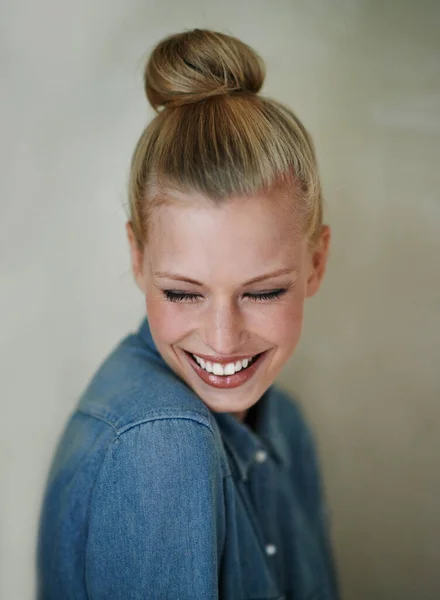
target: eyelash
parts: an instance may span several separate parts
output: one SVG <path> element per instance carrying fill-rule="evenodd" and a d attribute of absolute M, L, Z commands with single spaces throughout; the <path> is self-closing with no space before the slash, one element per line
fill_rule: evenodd
<path fill-rule="evenodd" d="M 163 290 L 163 293 L 168 301 L 173 302 L 181 302 L 185 301 L 196 302 L 198 298 L 203 297 L 199 294 L 193 294 L 181 292 L 174 292 L 170 290 Z M 274 300 L 278 299 L 287 292 L 287 288 L 281 288 L 273 291 L 264 293 L 256 294 L 247 294 L 248 298 L 249 298 L 254 302 Z"/>

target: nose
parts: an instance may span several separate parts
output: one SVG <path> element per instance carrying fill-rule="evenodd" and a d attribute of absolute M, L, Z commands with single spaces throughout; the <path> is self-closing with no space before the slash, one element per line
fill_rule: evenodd
<path fill-rule="evenodd" d="M 204 316 L 204 343 L 211 349 L 213 354 L 218 355 L 227 355 L 240 354 L 248 338 L 245 328 L 245 320 L 239 308 L 233 301 L 227 300 L 220 300 L 213 304 L 210 310 L 208 310 Z"/>

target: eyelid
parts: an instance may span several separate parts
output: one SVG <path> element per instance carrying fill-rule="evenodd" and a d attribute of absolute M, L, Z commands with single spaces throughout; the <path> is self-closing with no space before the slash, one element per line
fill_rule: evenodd
<path fill-rule="evenodd" d="M 189 302 L 189 303 L 197 301 L 198 298 L 202 297 L 201 294 L 193 293 L 186 292 L 178 290 L 162 290 L 163 294 L 167 301 L 171 302 L 180 303 Z"/>
<path fill-rule="evenodd" d="M 265 301 L 276 300 L 288 292 L 288 288 L 280 288 L 276 289 L 249 293 L 244 294 L 253 301 L 259 301 L 257 300 Z"/>
<path fill-rule="evenodd" d="M 292 285 L 288 285 L 288 286 L 275 289 L 244 293 L 244 296 L 255 302 L 260 301 L 265 302 L 263 301 L 277 300 L 282 296 L 288 292 Z M 162 290 L 162 291 L 167 301 L 178 303 L 187 303 L 196 302 L 199 298 L 203 298 L 203 295 L 199 293 L 189 292 L 177 290 L 169 290 Z"/>

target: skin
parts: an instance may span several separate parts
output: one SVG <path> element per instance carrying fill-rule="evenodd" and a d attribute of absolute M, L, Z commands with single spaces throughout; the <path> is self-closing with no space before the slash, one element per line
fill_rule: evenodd
<path fill-rule="evenodd" d="M 145 296 L 148 317 L 153 340 L 166 363 L 200 398 L 214 412 L 229 412 L 241 420 L 274 381 L 299 342 L 303 321 L 304 301 L 318 291 L 325 272 L 331 234 L 329 226 L 323 226 L 317 247 L 311 251 L 306 239 L 298 231 L 298 218 L 287 201 L 267 192 L 259 196 L 231 198 L 220 207 L 198 194 L 187 194 L 175 190 L 166 192 L 170 202 L 154 209 L 147 243 L 142 251 L 137 247 L 130 221 L 126 225 L 133 272 L 137 285 Z M 205 354 L 219 357 L 229 355 L 251 355 L 268 350 L 268 355 L 253 377 L 241 386 L 230 389 L 217 389 L 204 382 L 193 370 L 184 350 L 197 354 Z M 277 299 L 256 300 L 248 295 L 281 289 L 288 290 Z M 192 294 L 192 298 L 173 303 L 165 297 L 164 290 Z M 245 286 L 249 279 L 278 271 L 285 268 L 286 273 Z M 200 285 L 159 275 L 158 272 L 176 274 L 198 281 Z"/>

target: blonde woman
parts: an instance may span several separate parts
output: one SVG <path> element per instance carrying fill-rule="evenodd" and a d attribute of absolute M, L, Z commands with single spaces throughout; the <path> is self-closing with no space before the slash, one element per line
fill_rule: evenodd
<path fill-rule="evenodd" d="M 50 471 L 42 510 L 38 550 L 38 592 L 40 600 L 252 600 L 332 600 L 338 598 L 317 460 L 311 435 L 294 400 L 275 385 L 275 379 L 295 349 L 301 334 L 304 300 L 317 292 L 325 271 L 330 238 L 329 226 L 323 224 L 322 195 L 312 141 L 301 122 L 288 108 L 259 94 L 264 78 L 264 63 L 250 47 L 232 36 L 198 29 L 167 37 L 153 51 L 144 70 L 147 98 L 158 114 L 141 134 L 132 159 L 129 195 L 131 212 L 126 226 L 135 280 L 146 300 L 146 315 L 137 331 L 124 337 L 95 373 L 66 426 Z"/>

